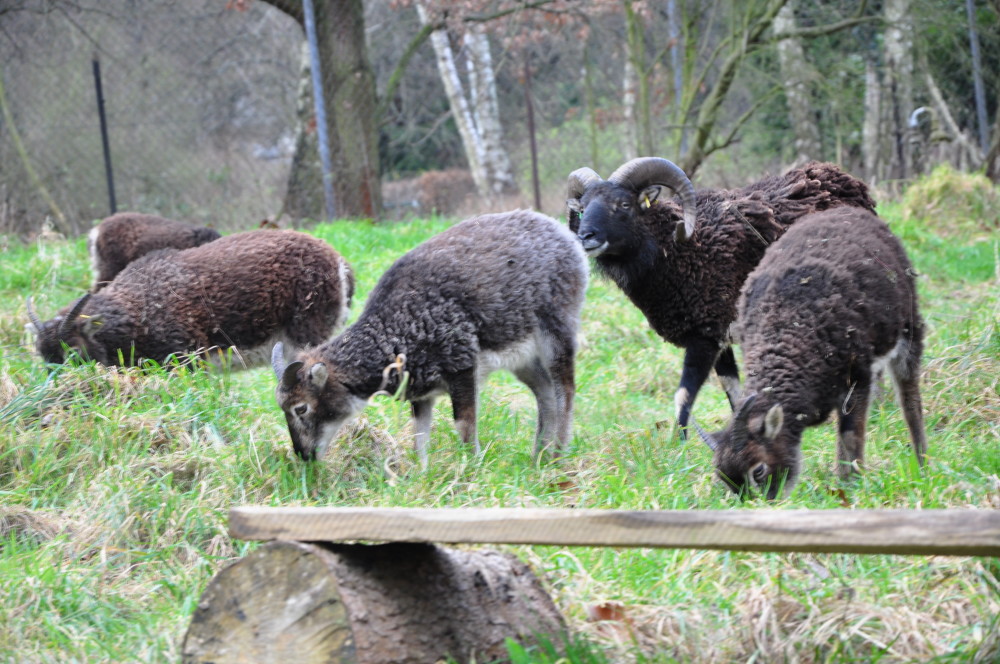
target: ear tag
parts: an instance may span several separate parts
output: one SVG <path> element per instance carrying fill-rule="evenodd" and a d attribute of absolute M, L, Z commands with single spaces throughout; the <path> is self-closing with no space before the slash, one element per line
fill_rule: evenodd
<path fill-rule="evenodd" d="M 651 202 L 647 194 L 644 198 L 643 205 L 643 209 L 649 209 L 651 206 Z"/>

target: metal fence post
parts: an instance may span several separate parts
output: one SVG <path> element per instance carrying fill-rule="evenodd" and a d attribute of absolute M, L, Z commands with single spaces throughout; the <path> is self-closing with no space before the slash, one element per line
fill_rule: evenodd
<path fill-rule="evenodd" d="M 332 163 L 329 146 L 325 105 L 317 40 L 314 9 L 312 0 L 303 0 L 304 17 L 310 58 L 310 67 L 317 124 L 318 148 L 320 153 L 325 207 L 326 220 L 332 220 L 336 215 L 336 209 L 332 179 Z"/>

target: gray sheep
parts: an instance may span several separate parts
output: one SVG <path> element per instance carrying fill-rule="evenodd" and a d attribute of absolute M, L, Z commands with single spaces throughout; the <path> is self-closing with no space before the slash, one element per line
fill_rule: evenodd
<path fill-rule="evenodd" d="M 275 347 L 273 366 L 278 380 L 276 398 L 285 415 L 295 452 L 306 461 L 321 457 L 341 427 L 363 409 L 376 392 L 398 393 L 405 374 L 403 397 L 411 403 L 416 445 L 422 463 L 426 464 L 433 403 L 438 395 L 449 393 L 459 436 L 478 453 L 477 410 L 479 384 L 492 371 L 506 368 L 533 391 L 538 409 L 535 454 L 552 446 L 564 449 L 571 435 L 576 336 L 588 278 L 587 258 L 568 229 L 546 216 L 527 210 L 472 217 L 433 237 L 399 258 L 378 281 L 357 321 L 329 343 L 302 352 L 286 367 L 281 344 Z"/>
<path fill-rule="evenodd" d="M 683 171 L 668 160 L 650 157 L 633 160 L 621 166 L 605 181 L 590 168 L 579 168 L 569 176 L 568 201 L 570 224 L 589 256 L 594 257 L 598 271 L 613 280 L 646 317 L 653 329 L 666 341 L 685 349 L 680 386 L 674 398 L 678 422 L 684 435 L 694 401 L 713 366 L 733 406 L 740 396 L 739 375 L 728 331 L 736 316 L 736 302 L 742 283 L 770 245 L 798 218 L 808 213 L 842 205 L 875 210 L 866 185 L 832 164 L 813 163 L 735 190 L 695 190 Z M 680 193 L 677 201 L 663 195 L 664 187 Z"/>
<path fill-rule="evenodd" d="M 296 231 L 258 230 L 226 236 L 208 244 L 184 250 L 163 249 L 148 254 L 128 265 L 108 286 L 97 293 L 85 295 L 55 318 L 43 322 L 28 305 L 29 316 L 37 334 L 37 351 L 49 363 L 63 363 L 65 346 L 105 365 L 133 364 L 147 358 L 163 364 L 173 354 L 199 352 L 214 360 L 220 351 L 232 347 L 243 366 L 265 365 L 274 342 L 285 340 L 291 349 L 318 344 L 328 339 L 345 320 L 354 289 L 354 275 L 345 260 L 324 241 Z"/>
<path fill-rule="evenodd" d="M 734 330 L 742 348 L 747 375 L 746 394 L 724 432 L 714 434 L 698 431 L 713 450 L 718 475 L 738 494 L 761 489 L 770 500 L 792 487 L 799 474 L 802 430 L 824 422 L 831 412 L 838 414 L 838 475 L 849 476 L 863 461 L 866 423 L 873 383 L 884 368 L 892 377 L 918 462 L 922 464 L 926 446 L 919 383 L 923 336 L 913 269 L 900 242 L 878 216 L 857 208 L 840 208 L 803 217 L 773 246 L 747 280 L 739 301 L 739 320 Z"/>
<path fill-rule="evenodd" d="M 170 248 L 181 249 L 196 247 L 219 238 L 220 234 L 215 230 L 157 216 L 133 212 L 123 212 L 109 216 L 91 230 L 88 236 L 88 247 L 94 278 L 91 292 L 95 293 L 109 284 L 124 267 L 138 258 L 154 250 Z"/>

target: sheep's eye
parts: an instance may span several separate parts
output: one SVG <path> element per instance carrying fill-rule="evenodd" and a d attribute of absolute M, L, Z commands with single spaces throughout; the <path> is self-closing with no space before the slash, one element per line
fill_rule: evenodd
<path fill-rule="evenodd" d="M 623 201 L 620 203 L 620 207 L 624 209 L 628 209 L 631 208 L 631 202 L 626 200 L 627 201 Z"/>
<path fill-rule="evenodd" d="M 762 484 L 765 480 L 767 476 L 768 472 L 768 466 L 764 463 L 758 463 L 752 470 L 752 475 L 754 482 L 758 484 Z"/>
<path fill-rule="evenodd" d="M 302 417 L 308 412 L 309 408 L 307 404 L 299 404 L 294 407 L 293 411 L 297 416 Z"/>

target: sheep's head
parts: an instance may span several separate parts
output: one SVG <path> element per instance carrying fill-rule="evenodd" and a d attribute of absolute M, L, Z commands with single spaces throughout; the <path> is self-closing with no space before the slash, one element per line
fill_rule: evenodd
<path fill-rule="evenodd" d="M 770 501 L 788 492 L 796 481 L 799 471 L 799 436 L 784 426 L 784 414 L 781 404 L 772 405 L 766 412 L 753 408 L 756 398 L 756 394 L 750 394 L 738 406 L 727 428 L 714 434 L 706 432 L 698 426 L 698 433 L 714 452 L 714 462 L 717 474 L 724 484 L 734 492 L 744 498 L 756 493 L 763 493 Z"/>
<path fill-rule="evenodd" d="M 300 354 L 298 358 L 285 365 L 283 346 L 279 341 L 272 350 L 272 366 L 277 377 L 276 398 L 285 415 L 294 450 L 299 457 L 307 461 L 321 458 L 331 442 L 343 426 L 365 407 L 367 401 L 351 392 L 337 377 L 336 372 L 324 361 L 306 354 Z"/>
<path fill-rule="evenodd" d="M 696 205 L 693 185 L 681 169 L 667 159 L 648 157 L 632 160 L 621 166 L 605 181 L 592 169 L 582 168 L 570 173 L 568 184 L 569 228 L 576 233 L 588 255 L 595 257 L 602 255 L 625 255 L 635 250 L 635 245 L 639 240 L 634 230 L 636 216 L 647 210 L 669 189 L 679 193 L 684 211 L 684 220 L 677 223 L 674 233 L 676 242 L 686 242 L 694 232 L 696 224 Z"/>
<path fill-rule="evenodd" d="M 67 348 L 77 352 L 82 358 L 91 356 L 90 348 L 91 344 L 88 335 L 93 326 L 93 319 L 89 317 L 85 318 L 83 312 L 92 295 L 88 294 L 80 298 L 70 306 L 63 308 L 54 318 L 43 322 L 34 310 L 30 296 L 26 301 L 27 312 L 36 336 L 36 350 L 46 362 L 58 364 L 66 361 L 65 352 Z"/>

